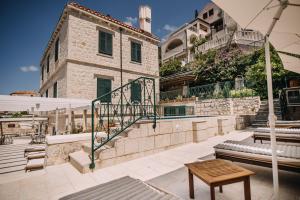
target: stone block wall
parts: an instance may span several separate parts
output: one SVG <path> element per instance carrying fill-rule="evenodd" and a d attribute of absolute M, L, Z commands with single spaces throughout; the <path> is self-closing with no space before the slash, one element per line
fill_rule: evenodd
<path fill-rule="evenodd" d="M 252 115 L 256 114 L 260 106 L 260 97 L 255 97 L 234 98 L 218 99 L 214 99 L 200 100 L 195 102 L 195 114 L 198 115 L 212 116 L 221 115 L 243 115 L 247 114 Z"/>

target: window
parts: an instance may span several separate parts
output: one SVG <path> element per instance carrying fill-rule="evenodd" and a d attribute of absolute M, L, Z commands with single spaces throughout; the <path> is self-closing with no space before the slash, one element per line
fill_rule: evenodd
<path fill-rule="evenodd" d="M 98 98 L 106 94 L 111 92 L 112 85 L 112 81 L 109 79 L 97 78 L 97 98 Z M 106 96 L 102 99 L 101 98 L 101 102 L 111 102 L 111 94 Z"/>
<path fill-rule="evenodd" d="M 131 43 L 131 61 L 132 61 L 136 62 L 141 63 L 141 45 L 140 43 L 132 42 Z"/>
<path fill-rule="evenodd" d="M 59 53 L 59 37 L 56 41 L 55 46 L 55 63 L 58 59 Z"/>
<path fill-rule="evenodd" d="M 99 53 L 100 53 L 112 56 L 112 34 L 106 32 L 100 31 L 99 32 Z"/>
<path fill-rule="evenodd" d="M 214 10 L 212 9 L 210 10 L 209 11 L 209 16 L 215 15 L 214 14 Z"/>
<path fill-rule="evenodd" d="M 57 98 L 57 82 L 55 82 L 53 88 L 53 98 Z"/>
<path fill-rule="evenodd" d="M 203 19 L 206 19 L 207 17 L 207 13 L 204 13 L 203 15 Z"/>
<path fill-rule="evenodd" d="M 131 102 L 141 102 L 141 86 L 138 82 L 135 82 L 131 83 Z"/>
<path fill-rule="evenodd" d="M 41 79 L 43 82 L 44 78 L 44 65 L 42 65 L 41 72 Z"/>
<path fill-rule="evenodd" d="M 50 63 L 50 55 L 48 55 L 47 60 L 47 73 L 49 73 L 49 69 L 50 65 L 49 67 Z"/>
<path fill-rule="evenodd" d="M 48 98 L 48 88 L 45 93 L 45 97 Z"/>

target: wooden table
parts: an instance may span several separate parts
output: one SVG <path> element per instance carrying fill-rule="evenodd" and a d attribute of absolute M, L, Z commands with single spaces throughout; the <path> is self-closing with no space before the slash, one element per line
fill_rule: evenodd
<path fill-rule="evenodd" d="M 210 160 L 204 161 L 185 164 L 188 169 L 189 182 L 189 186 L 190 198 L 194 199 L 194 186 L 193 175 L 199 178 L 208 185 L 210 186 L 211 200 L 215 200 L 215 192 L 214 188 L 219 186 L 219 189 L 222 194 L 222 185 L 230 184 L 242 181 L 244 182 L 244 192 L 245 200 L 251 200 L 250 183 L 250 175 L 254 175 L 254 172 L 250 171 L 246 169 L 236 165 L 229 161 L 218 159 L 214 160 Z"/>

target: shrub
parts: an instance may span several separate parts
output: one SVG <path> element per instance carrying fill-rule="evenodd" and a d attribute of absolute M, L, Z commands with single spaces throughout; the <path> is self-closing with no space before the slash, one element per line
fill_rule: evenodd
<path fill-rule="evenodd" d="M 251 89 L 247 88 L 242 88 L 244 89 L 236 90 L 231 90 L 230 93 L 230 97 L 235 98 L 246 97 L 253 96 L 255 95 L 255 91 Z"/>

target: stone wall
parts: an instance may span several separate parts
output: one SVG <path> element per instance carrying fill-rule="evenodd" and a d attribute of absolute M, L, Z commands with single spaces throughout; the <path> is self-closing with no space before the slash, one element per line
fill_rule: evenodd
<path fill-rule="evenodd" d="M 79 150 L 81 150 L 83 144 L 87 142 L 91 138 L 91 134 L 89 133 L 86 133 L 82 134 L 62 135 L 49 136 L 49 134 L 46 138 L 46 142 L 47 146 L 46 150 L 47 154 L 47 165 L 54 165 L 63 163 L 68 162 L 69 158 L 69 154 Z"/>
<path fill-rule="evenodd" d="M 143 123 L 132 126 L 130 131 L 121 135 L 122 136 L 115 141 L 113 147 L 102 150 L 99 154 L 99 158 L 97 161 L 97 167 L 103 167 L 115 164 L 162 151 L 192 142 L 199 142 L 217 135 L 223 135 L 235 130 L 236 124 L 235 116 L 221 116 L 217 117 L 204 117 L 186 118 L 172 119 L 158 120 L 156 129 L 152 129 L 152 123 Z M 59 164 L 60 163 L 67 162 L 69 153 L 81 150 L 81 146 L 85 143 L 90 142 L 90 133 L 84 134 L 47 136 L 47 150 L 48 156 L 47 165 Z"/>
<path fill-rule="evenodd" d="M 260 106 L 260 98 L 258 97 L 245 97 L 243 98 L 234 98 L 220 99 L 216 99 L 200 100 L 195 102 L 195 114 L 198 115 L 212 116 L 217 115 L 243 115 L 247 114 L 252 115 L 256 114 Z"/>

